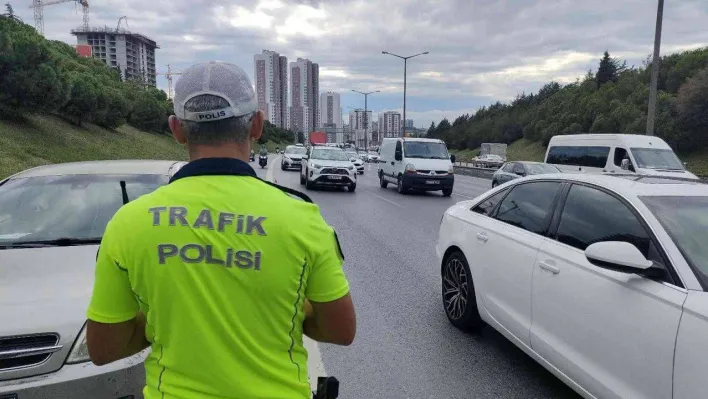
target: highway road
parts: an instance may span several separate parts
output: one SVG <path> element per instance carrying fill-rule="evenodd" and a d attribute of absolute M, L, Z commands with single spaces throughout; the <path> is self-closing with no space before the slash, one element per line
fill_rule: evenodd
<path fill-rule="evenodd" d="M 273 179 L 279 184 L 305 192 L 318 204 L 325 219 L 337 232 L 346 258 L 344 266 L 357 312 L 358 331 L 354 344 L 348 347 L 323 344 L 309 344 L 311 377 L 324 373 L 335 376 L 340 380 L 340 397 L 345 399 L 372 398 L 578 398 L 575 393 L 489 326 L 475 334 L 462 333 L 449 324 L 442 307 L 440 274 L 434 251 L 441 216 L 448 207 L 459 201 L 473 198 L 490 188 L 490 180 L 457 175 L 453 196 L 445 199 L 440 193 L 399 195 L 391 185 L 386 189 L 380 188 L 376 175 L 377 164 L 367 164 L 365 174 L 359 177 L 356 192 L 329 190 L 306 191 L 299 183 L 299 171 L 281 171 L 279 157 L 271 157 L 268 172 L 252 162 L 260 177 Z"/>

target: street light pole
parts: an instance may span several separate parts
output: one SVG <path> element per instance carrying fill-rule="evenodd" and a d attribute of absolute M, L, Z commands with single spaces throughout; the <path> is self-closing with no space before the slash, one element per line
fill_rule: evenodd
<path fill-rule="evenodd" d="M 382 51 L 382 54 L 390 55 L 396 57 L 400 58 L 404 60 L 404 86 L 403 109 L 403 115 L 402 132 L 401 136 L 405 136 L 406 112 L 407 76 L 407 60 L 421 55 L 426 55 L 430 53 L 427 51 L 417 54 L 405 57 L 385 51 Z"/>
<path fill-rule="evenodd" d="M 368 127 L 369 123 L 368 116 L 368 95 L 380 92 L 379 90 L 374 91 L 370 92 L 362 92 L 355 90 L 352 89 L 352 91 L 360 94 L 364 95 L 365 101 L 364 119 L 365 141 L 365 151 L 369 152 L 368 151 Z"/>
<path fill-rule="evenodd" d="M 654 135 L 656 106 L 658 85 L 658 79 L 660 68 L 660 50 L 663 13 L 664 0 L 658 0 L 657 17 L 656 22 L 654 46 L 651 81 L 647 119 L 646 134 L 650 136 Z"/>

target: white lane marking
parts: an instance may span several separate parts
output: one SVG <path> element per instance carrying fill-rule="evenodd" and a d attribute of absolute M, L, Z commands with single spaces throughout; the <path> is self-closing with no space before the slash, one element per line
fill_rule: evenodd
<path fill-rule="evenodd" d="M 316 390 L 317 378 L 321 376 L 327 376 L 319 347 L 317 342 L 303 335 L 303 343 L 308 355 L 308 371 L 311 388 L 312 390 Z M 280 157 L 277 157 L 267 169 L 265 181 L 266 180 L 277 184 L 277 179 L 275 179 L 275 165 L 279 164 Z"/>
<path fill-rule="evenodd" d="M 380 199 L 398 207 L 402 207 L 404 206 L 400 204 L 390 200 L 386 198 L 373 193 L 373 192 L 366 190 L 363 191 L 367 193 Z"/>
<path fill-rule="evenodd" d="M 279 156 L 277 157 L 276 157 L 268 168 L 266 174 L 265 180 L 273 183 L 277 183 L 277 180 L 275 179 L 274 172 L 275 171 L 274 166 L 277 164 L 281 157 Z"/>
<path fill-rule="evenodd" d="M 473 199 L 476 197 L 472 197 L 460 194 L 454 193 L 451 194 L 462 197 L 469 199 Z"/>

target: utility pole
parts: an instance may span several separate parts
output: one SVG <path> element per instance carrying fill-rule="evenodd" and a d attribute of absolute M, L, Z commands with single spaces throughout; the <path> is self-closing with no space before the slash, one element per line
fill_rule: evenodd
<path fill-rule="evenodd" d="M 660 49 L 663 14 L 664 0 L 658 0 L 657 17 L 656 22 L 653 59 L 649 99 L 646 130 L 646 134 L 650 136 L 654 136 L 655 124 L 656 104 L 657 100 L 658 80 L 660 68 Z"/>
<path fill-rule="evenodd" d="M 365 107 L 363 121 L 364 119 L 364 123 L 365 137 L 364 135 L 365 143 L 365 151 L 369 152 L 368 151 L 368 126 L 369 122 L 368 113 L 368 95 L 380 92 L 379 90 L 366 93 L 351 89 L 353 90 L 351 91 L 364 95 L 365 101 Z"/>
<path fill-rule="evenodd" d="M 406 114 L 406 102 L 407 80 L 407 60 L 421 55 L 426 55 L 430 53 L 427 51 L 417 54 L 405 57 L 391 53 L 386 51 L 382 51 L 382 54 L 390 55 L 396 57 L 400 58 L 404 60 L 404 86 L 403 109 L 403 119 L 401 137 L 405 136 Z"/>

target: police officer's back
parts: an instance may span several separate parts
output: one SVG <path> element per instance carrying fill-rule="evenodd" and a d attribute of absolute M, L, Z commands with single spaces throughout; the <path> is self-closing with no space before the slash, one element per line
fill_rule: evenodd
<path fill-rule="evenodd" d="M 209 63 L 192 66 L 183 73 L 175 88 L 175 116 L 170 117 L 170 126 L 177 141 L 187 145 L 191 161 L 172 178 L 171 183 L 122 207 L 108 225 L 98 254 L 94 293 L 88 313 L 88 344 L 92 360 L 99 365 L 132 355 L 148 346 L 153 349 L 146 362 L 146 398 L 310 398 L 306 354 L 302 341 L 303 332 L 318 341 L 349 345 L 355 336 L 355 318 L 348 285 L 342 269 L 343 257 L 334 231 L 323 220 L 316 205 L 294 199 L 276 187 L 259 180 L 247 161 L 251 140 L 260 138 L 264 115 L 257 111 L 253 90 L 244 70 L 230 64 Z"/>

